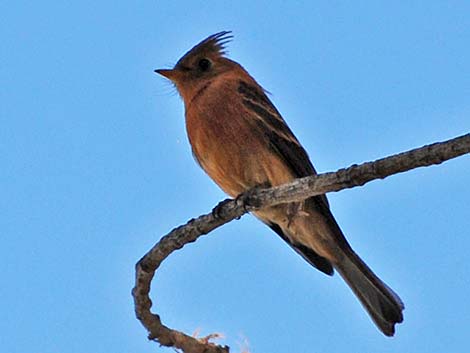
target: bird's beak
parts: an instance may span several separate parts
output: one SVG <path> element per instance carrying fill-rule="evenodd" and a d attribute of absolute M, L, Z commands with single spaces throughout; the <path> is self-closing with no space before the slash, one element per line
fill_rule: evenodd
<path fill-rule="evenodd" d="M 161 75 L 170 80 L 173 81 L 177 78 L 178 74 L 178 71 L 174 69 L 155 69 L 154 72 Z"/>

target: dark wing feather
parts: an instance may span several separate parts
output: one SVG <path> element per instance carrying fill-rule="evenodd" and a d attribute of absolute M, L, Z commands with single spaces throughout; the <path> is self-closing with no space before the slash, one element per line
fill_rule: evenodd
<path fill-rule="evenodd" d="M 239 81 L 238 91 L 243 97 L 243 103 L 247 108 L 255 113 L 254 116 L 258 119 L 254 122 L 260 125 L 261 129 L 265 134 L 270 144 L 271 149 L 289 166 L 293 173 L 298 178 L 316 174 L 316 172 L 307 154 L 281 116 L 264 92 L 257 87 L 249 84 L 243 81 Z M 321 271 L 329 275 L 333 275 L 333 268 L 330 262 L 316 253 L 311 249 L 299 243 L 294 243 L 286 236 L 278 225 L 273 223 L 265 223 L 272 229 L 297 252 L 311 264 Z M 308 199 L 307 202 L 312 202 L 319 205 L 318 209 L 328 218 L 332 218 L 327 199 L 325 195 L 320 195 Z M 333 217 L 332 221 L 335 222 Z"/>
<path fill-rule="evenodd" d="M 256 123 L 261 125 L 263 131 L 270 142 L 271 146 L 276 152 L 291 168 L 297 177 L 304 177 L 309 175 L 316 174 L 315 170 L 309 159 L 307 154 L 281 116 L 264 92 L 255 86 L 250 85 L 243 81 L 239 82 L 238 92 L 242 94 L 243 98 L 243 103 L 249 110 L 253 111 L 258 118 Z"/>
<path fill-rule="evenodd" d="M 294 135 L 270 100 L 262 90 L 243 81 L 239 81 L 238 92 L 243 96 L 243 104 L 249 109 L 255 113 L 258 118 L 255 123 L 261 125 L 261 129 L 269 140 L 270 146 L 273 150 L 291 169 L 295 175 L 299 178 L 317 174 L 306 152 Z M 325 195 L 320 195 L 318 198 L 328 206 L 328 202 Z"/>
<path fill-rule="evenodd" d="M 322 272 L 328 275 L 333 275 L 334 270 L 331 264 L 328 260 L 323 257 L 319 255 L 311 249 L 299 243 L 292 243 L 285 235 L 282 230 L 277 224 L 265 222 L 271 229 L 275 232 L 287 243 L 310 264 Z"/>

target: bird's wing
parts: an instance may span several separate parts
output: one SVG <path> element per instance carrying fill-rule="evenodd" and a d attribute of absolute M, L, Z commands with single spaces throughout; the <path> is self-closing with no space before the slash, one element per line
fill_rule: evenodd
<path fill-rule="evenodd" d="M 254 122 L 269 140 L 271 147 L 291 169 L 297 177 L 302 177 L 317 174 L 306 152 L 300 144 L 277 110 L 263 91 L 259 88 L 249 84 L 244 81 L 239 81 L 238 91 L 242 97 L 242 102 L 249 111 L 253 112 L 256 119 Z"/>
<path fill-rule="evenodd" d="M 316 174 L 316 172 L 306 152 L 285 122 L 283 118 L 263 91 L 259 88 L 244 81 L 239 81 L 238 90 L 242 97 L 243 104 L 252 112 L 255 119 L 252 123 L 256 124 L 260 132 L 261 130 L 269 142 L 269 146 L 272 150 L 290 169 L 295 176 L 299 178 Z M 294 243 L 285 235 L 280 226 L 270 221 L 262 220 L 269 226 L 310 263 L 324 273 L 331 275 L 333 274 L 333 268 L 330 262 L 316 253 L 311 249 L 300 243 Z M 325 195 L 320 195 L 311 198 L 306 202 L 312 202 L 317 209 L 328 219 L 336 223 L 329 209 L 328 201 Z"/>
<path fill-rule="evenodd" d="M 253 112 L 256 119 L 254 122 L 266 136 L 269 142 L 270 147 L 283 161 L 291 170 L 295 176 L 299 178 L 317 174 L 308 156 L 308 155 L 273 104 L 262 90 L 241 80 L 239 82 L 238 91 L 241 95 L 243 104 L 251 111 Z M 328 200 L 325 195 L 321 195 L 316 197 L 329 208 Z"/>

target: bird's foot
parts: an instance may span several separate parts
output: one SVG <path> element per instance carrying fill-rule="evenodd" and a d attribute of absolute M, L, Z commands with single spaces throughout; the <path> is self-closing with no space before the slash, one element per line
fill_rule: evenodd
<path fill-rule="evenodd" d="M 289 203 L 287 206 L 287 227 L 290 228 L 295 218 L 308 216 L 309 214 L 308 212 L 304 210 L 304 207 L 305 203 L 303 202 L 296 202 L 294 203 Z"/>
<path fill-rule="evenodd" d="M 241 203 L 243 206 L 245 211 L 249 212 L 251 209 L 256 208 L 260 208 L 261 204 L 259 200 L 258 200 L 254 197 L 260 190 L 269 188 L 272 185 L 267 181 L 263 183 L 261 183 L 251 188 L 245 192 L 241 194 L 236 197 L 237 204 Z"/>

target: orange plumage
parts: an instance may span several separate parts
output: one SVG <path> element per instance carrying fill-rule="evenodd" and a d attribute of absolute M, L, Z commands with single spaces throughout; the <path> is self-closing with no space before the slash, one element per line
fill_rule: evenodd
<path fill-rule="evenodd" d="M 176 86 L 185 104 L 186 128 L 194 156 L 206 173 L 228 194 L 233 197 L 256 186 L 275 186 L 289 182 L 300 177 L 316 174 L 307 154 L 261 87 L 242 66 L 225 56 L 224 46 L 231 37 L 230 32 L 220 32 L 209 37 L 194 47 L 181 58 L 173 69 L 155 71 L 171 80 Z M 326 195 L 320 195 L 298 203 L 285 204 L 263 209 L 253 214 L 270 227 L 311 264 L 326 274 L 333 275 L 333 268 L 338 271 L 362 303 L 375 323 L 385 335 L 392 336 L 394 332 L 394 325 L 403 321 L 402 311 L 404 307 L 398 296 L 375 275 L 351 248 L 330 211 Z"/>

